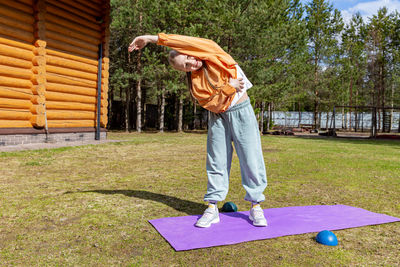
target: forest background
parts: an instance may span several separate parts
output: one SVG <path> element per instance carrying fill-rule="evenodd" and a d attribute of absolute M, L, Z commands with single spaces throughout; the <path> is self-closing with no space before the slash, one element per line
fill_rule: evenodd
<path fill-rule="evenodd" d="M 163 32 L 201 37 L 214 40 L 238 62 L 254 86 L 248 91 L 260 122 L 260 131 L 272 125 L 269 114 L 274 110 L 287 111 L 313 111 L 313 127 L 320 128 L 321 112 L 332 111 L 334 106 L 400 107 L 400 15 L 398 11 L 389 12 L 387 8 L 382 8 L 366 21 L 358 12 L 345 24 L 340 12 L 328 0 L 310 0 L 306 5 L 297 0 L 199 0 L 194 3 L 190 0 L 170 1 L 138 0 L 111 0 L 110 80 L 109 103 L 110 128 L 141 131 L 145 129 L 170 130 L 182 131 L 188 129 L 203 128 L 208 113 L 190 100 L 184 73 L 176 71 L 168 66 L 168 48 L 151 44 L 139 52 L 128 53 L 127 47 L 135 36 Z M 355 110 L 342 108 L 341 113 Z"/>

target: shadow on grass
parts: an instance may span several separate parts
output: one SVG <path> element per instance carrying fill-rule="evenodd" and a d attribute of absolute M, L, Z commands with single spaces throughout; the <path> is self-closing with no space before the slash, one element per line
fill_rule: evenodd
<path fill-rule="evenodd" d="M 74 193 L 96 193 L 108 195 L 121 194 L 130 197 L 138 198 L 146 200 L 150 200 L 159 202 L 169 206 L 178 211 L 183 212 L 189 215 L 193 215 L 202 214 L 206 207 L 206 205 L 191 201 L 182 199 L 176 197 L 155 193 L 147 191 L 135 190 L 91 190 L 87 191 L 66 192 L 65 194 Z"/>

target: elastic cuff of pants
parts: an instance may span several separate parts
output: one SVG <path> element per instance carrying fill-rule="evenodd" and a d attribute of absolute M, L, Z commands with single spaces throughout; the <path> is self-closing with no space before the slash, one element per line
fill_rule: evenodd
<path fill-rule="evenodd" d="M 264 200 L 256 201 L 244 198 L 245 201 L 248 201 L 252 203 L 256 203 L 260 204 L 260 203 L 265 201 L 265 198 Z"/>

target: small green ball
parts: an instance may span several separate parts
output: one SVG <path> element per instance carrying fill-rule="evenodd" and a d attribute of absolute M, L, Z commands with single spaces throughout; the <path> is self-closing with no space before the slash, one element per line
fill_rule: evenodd
<path fill-rule="evenodd" d="M 222 208 L 222 212 L 236 212 L 237 210 L 237 206 L 232 202 L 228 202 L 224 203 L 224 204 Z"/>

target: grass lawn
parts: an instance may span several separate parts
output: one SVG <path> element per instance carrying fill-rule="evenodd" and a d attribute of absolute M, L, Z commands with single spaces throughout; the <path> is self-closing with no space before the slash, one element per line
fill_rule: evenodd
<path fill-rule="evenodd" d="M 0 153 L 0 265 L 36 266 L 51 265 L 69 266 L 152 265 L 167 266 L 176 265 L 193 266 L 355 266 L 400 266 L 400 223 L 394 223 L 335 231 L 340 244 L 335 247 L 324 246 L 313 241 L 316 233 L 306 234 L 182 252 L 175 252 L 147 221 L 155 218 L 201 214 L 205 208 L 202 198 L 205 192 L 207 179 L 205 174 L 206 134 L 189 133 L 139 134 L 110 133 L 108 139 L 117 139 L 123 142 L 43 150 Z M 262 208 L 284 207 L 288 206 L 345 204 L 400 218 L 400 142 L 376 140 L 308 139 L 291 137 L 263 136 L 262 142 L 268 177 L 267 199 Z M 243 199 L 245 193 L 241 185 L 240 170 L 238 160 L 235 154 L 232 167 L 230 190 L 227 200 L 235 202 L 241 211 L 249 209 L 249 205 Z"/>

